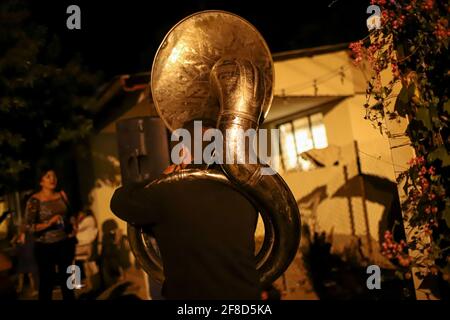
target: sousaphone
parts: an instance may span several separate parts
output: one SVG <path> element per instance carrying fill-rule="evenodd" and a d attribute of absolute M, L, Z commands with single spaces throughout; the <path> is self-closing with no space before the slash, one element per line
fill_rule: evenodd
<path fill-rule="evenodd" d="M 156 109 L 168 129 L 172 132 L 195 120 L 201 120 L 214 126 L 222 132 L 234 132 L 238 130 L 257 129 L 263 123 L 272 102 L 274 72 L 273 63 L 269 49 L 261 35 L 250 23 L 238 16 L 224 11 L 204 11 L 192 15 L 182 20 L 169 31 L 158 50 L 153 63 L 151 78 L 151 90 Z M 260 213 L 264 223 L 265 233 L 263 244 L 256 256 L 257 264 L 263 285 L 272 283 L 286 270 L 296 255 L 300 238 L 300 214 L 295 198 L 279 174 L 267 174 L 268 165 L 263 163 L 253 164 L 233 164 L 221 164 L 215 167 L 195 168 L 186 168 L 156 180 L 152 183 L 170 183 L 174 181 L 197 179 L 213 180 L 239 190 L 255 207 Z M 156 281 L 164 281 L 163 265 L 150 230 L 138 226 L 129 221 L 129 238 L 133 252 L 148 274 Z M 236 138 L 224 134 L 224 147 L 238 147 Z"/>

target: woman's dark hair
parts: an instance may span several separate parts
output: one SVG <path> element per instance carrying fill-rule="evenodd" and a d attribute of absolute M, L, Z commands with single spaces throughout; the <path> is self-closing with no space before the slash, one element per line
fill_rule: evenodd
<path fill-rule="evenodd" d="M 44 165 L 38 168 L 40 169 L 37 170 L 36 179 L 36 190 L 40 190 L 41 189 L 40 182 L 41 182 L 43 177 L 50 171 L 56 172 L 55 173 L 58 178 L 58 175 L 57 170 L 52 166 L 48 165 Z"/>

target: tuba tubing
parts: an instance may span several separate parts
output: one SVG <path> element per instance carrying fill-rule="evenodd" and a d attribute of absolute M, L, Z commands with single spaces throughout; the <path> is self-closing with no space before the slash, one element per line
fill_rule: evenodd
<path fill-rule="evenodd" d="M 211 72 L 210 82 L 212 90 L 220 105 L 220 109 L 217 127 L 223 134 L 224 155 L 230 150 L 234 150 L 234 158 L 220 165 L 222 172 L 214 170 L 185 169 L 152 182 L 147 188 L 154 184 L 165 183 L 182 179 L 211 179 L 222 182 L 242 192 L 254 205 L 259 211 L 263 219 L 265 228 L 265 235 L 262 247 L 256 257 L 256 263 L 262 285 L 270 284 L 283 274 L 293 260 L 297 252 L 300 239 L 300 215 L 297 203 L 289 188 L 280 175 L 274 172 L 270 175 L 263 173 L 265 169 L 271 169 L 267 164 L 253 164 L 239 163 L 238 159 L 239 155 L 250 155 L 250 146 L 241 144 L 235 132 L 242 130 L 253 129 L 257 130 L 261 110 L 259 106 L 264 98 L 263 81 L 259 76 L 259 71 L 250 61 L 235 59 L 231 60 L 223 59 L 217 62 Z M 162 262 L 151 242 L 150 231 L 129 225 L 131 248 L 145 269 L 156 281 L 160 282 L 164 279 Z"/>
<path fill-rule="evenodd" d="M 260 160 L 255 164 L 240 163 L 238 157 L 252 153 L 251 144 L 242 144 L 236 132 L 252 129 L 257 130 L 259 119 L 261 115 L 261 106 L 265 100 L 264 81 L 257 67 L 248 60 L 235 59 L 222 59 L 217 62 L 212 69 L 210 79 L 211 87 L 217 98 L 220 108 L 217 128 L 224 134 L 223 155 L 227 155 L 227 160 L 221 165 L 222 169 L 227 177 L 258 203 L 258 207 L 268 214 L 269 222 L 272 226 L 274 235 L 271 248 L 263 247 L 261 253 L 263 257 L 258 266 L 263 284 L 269 284 L 278 278 L 288 267 L 296 255 L 300 239 L 300 215 L 297 203 L 288 186 L 278 173 L 264 174 L 272 169 L 266 164 L 261 164 Z M 228 158 L 229 154 L 233 155 L 232 160 Z"/>

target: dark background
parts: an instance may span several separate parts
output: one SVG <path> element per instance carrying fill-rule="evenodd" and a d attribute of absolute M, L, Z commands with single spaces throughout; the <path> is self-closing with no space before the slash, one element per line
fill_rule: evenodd
<path fill-rule="evenodd" d="M 133 0 L 108 1 L 103 0 L 29 0 L 32 11 L 32 20 L 48 27 L 50 32 L 56 32 L 62 40 L 64 55 L 70 56 L 80 52 L 84 62 L 90 69 L 103 72 L 107 79 L 118 74 L 149 71 L 156 51 L 163 38 L 173 25 L 188 15 L 201 10 L 220 9 L 236 13 L 255 25 L 266 40 L 272 52 L 277 52 L 353 41 L 367 36 L 366 20 L 368 16 L 366 9 L 370 1 L 366 0 L 295 0 L 257 1 L 253 0 L 241 1 L 230 0 L 226 1 L 208 0 L 165 0 L 161 1 Z M 70 30 L 66 29 L 67 7 L 72 4 L 80 5 L 81 12 L 81 30 Z"/>

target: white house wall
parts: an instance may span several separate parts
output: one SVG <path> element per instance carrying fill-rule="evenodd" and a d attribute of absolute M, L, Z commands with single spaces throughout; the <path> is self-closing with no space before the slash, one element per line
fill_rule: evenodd
<path fill-rule="evenodd" d="M 281 174 L 291 189 L 297 200 L 307 195 L 316 188 L 326 185 L 328 197 L 319 204 L 317 211 L 317 231 L 333 232 L 335 236 L 333 250 L 340 251 L 352 241 L 349 213 L 351 204 L 354 218 L 354 235 L 361 238 L 364 243 L 367 232 L 363 209 L 363 202 L 361 197 L 351 197 L 350 201 L 346 198 L 330 197 L 336 190 L 345 184 L 343 169 L 345 164 L 350 179 L 357 174 L 356 156 L 358 152 L 363 173 L 387 178 L 391 181 L 395 181 L 391 157 L 391 153 L 387 136 L 372 126 L 370 122 L 364 118 L 365 111 L 363 106 L 365 102 L 364 86 L 368 74 L 354 67 L 349 58 L 347 50 L 310 57 L 297 58 L 283 61 L 275 62 L 275 94 L 281 96 L 325 96 L 332 95 L 349 97 L 330 107 L 324 108 L 322 112 L 329 146 L 336 146 L 340 148 L 339 166 L 316 169 L 308 172 L 282 172 Z M 384 205 L 366 200 L 368 215 L 369 232 L 373 242 L 377 242 L 380 229 L 379 223 L 385 209 Z M 337 72 L 342 66 L 344 71 L 344 79 Z M 314 79 L 317 79 L 317 88 L 313 88 Z M 302 214 L 308 215 L 308 210 L 302 209 Z M 357 152 L 353 141 L 357 141 Z M 376 251 L 375 258 L 381 259 Z"/>
<path fill-rule="evenodd" d="M 309 57 L 304 57 L 275 62 L 275 83 L 274 94 L 278 96 L 286 95 L 291 96 L 306 95 L 313 96 L 316 94 L 324 96 L 330 95 L 335 96 L 353 95 L 354 91 L 352 67 L 349 63 L 349 59 L 347 50 Z M 315 79 L 317 82 L 318 89 L 316 93 L 313 84 Z M 343 77 L 339 76 L 342 66 L 343 70 Z"/>

